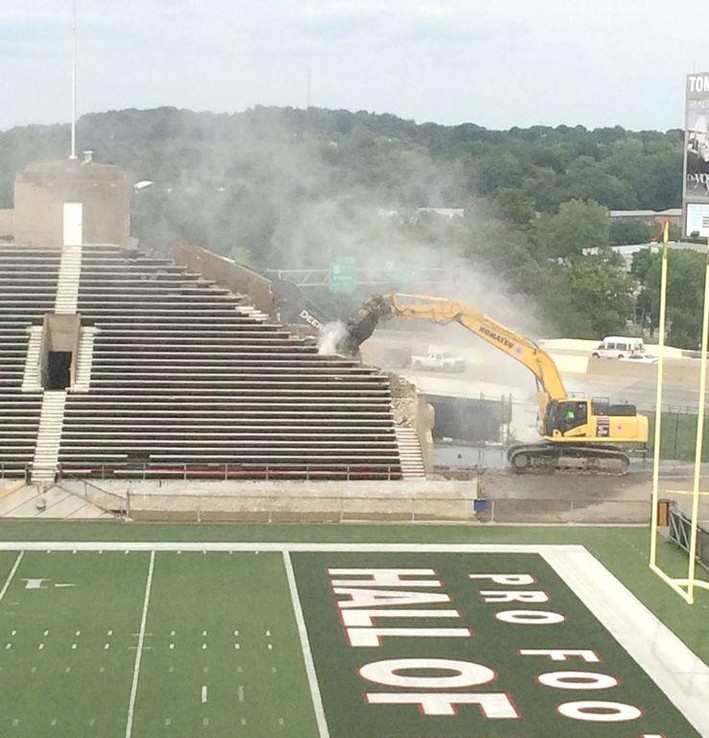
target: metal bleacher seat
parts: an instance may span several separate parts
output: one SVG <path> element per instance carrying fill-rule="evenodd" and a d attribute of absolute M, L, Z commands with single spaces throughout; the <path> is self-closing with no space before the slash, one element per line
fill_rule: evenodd
<path fill-rule="evenodd" d="M 5 244 L 0 247 L 0 477 L 25 477 L 34 457 L 42 400 L 41 392 L 23 392 L 23 377 L 29 342 L 28 328 L 42 324 L 44 314 L 53 311 L 61 253 L 56 250 L 28 248 Z"/>
<path fill-rule="evenodd" d="M 339 356 L 319 355 L 314 342 L 292 336 L 283 326 L 257 312 L 244 295 L 235 294 L 171 262 L 107 246 L 84 246 L 77 307 L 83 323 L 95 327 L 89 391 L 68 393 L 58 460 L 64 475 L 227 477 L 245 479 L 344 479 L 400 479 L 401 463 L 394 426 L 388 377 L 378 370 Z"/>

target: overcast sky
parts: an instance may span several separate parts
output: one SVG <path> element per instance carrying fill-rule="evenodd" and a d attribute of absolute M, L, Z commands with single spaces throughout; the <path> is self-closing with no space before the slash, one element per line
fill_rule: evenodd
<path fill-rule="evenodd" d="M 165 106 L 233 113 L 256 105 L 307 106 L 386 112 L 407 118 L 449 124 L 471 122 L 493 129 L 561 124 L 663 130 L 683 127 L 685 75 L 709 70 L 709 37 L 706 33 L 709 5 L 699 0 L 413 0 L 78 0 L 78 113 L 135 107 L 141 109 Z M 0 7 L 0 130 L 32 123 L 68 122 L 71 117 L 71 38 L 73 0 L 2 0 Z"/>

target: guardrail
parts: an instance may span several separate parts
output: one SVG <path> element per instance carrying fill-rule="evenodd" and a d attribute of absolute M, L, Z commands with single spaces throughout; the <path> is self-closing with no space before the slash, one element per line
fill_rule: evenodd
<path fill-rule="evenodd" d="M 691 519 L 685 515 L 676 503 L 670 505 L 669 510 L 669 539 L 678 546 L 688 553 L 690 552 L 691 534 L 691 527 L 692 523 Z M 696 558 L 698 563 L 709 570 L 709 531 L 699 525 L 697 532 Z"/>
<path fill-rule="evenodd" d="M 191 479 L 275 481 L 279 480 L 334 481 L 377 480 L 385 481 L 401 480 L 403 475 L 400 466 L 387 465 L 364 467 L 357 467 L 337 465 L 328 466 L 324 465 L 297 467 L 250 466 L 225 464 L 221 465 L 198 465 L 180 464 L 163 466 L 142 464 L 98 464 L 94 466 L 60 464 L 57 468 L 57 479 L 68 478 L 126 479 L 141 480 L 164 479 Z"/>
<path fill-rule="evenodd" d="M 86 479 L 80 479 L 73 483 L 72 487 L 77 485 L 78 489 L 72 488 L 68 488 L 59 481 L 55 482 L 53 486 L 65 492 L 79 497 L 88 503 L 100 508 L 105 511 L 124 518 L 129 516 L 129 494 L 121 495 L 101 487 Z"/>

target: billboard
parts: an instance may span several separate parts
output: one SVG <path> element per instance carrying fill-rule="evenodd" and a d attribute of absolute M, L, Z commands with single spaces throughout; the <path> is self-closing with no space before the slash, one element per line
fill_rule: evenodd
<path fill-rule="evenodd" d="M 687 75 L 686 87 L 684 183 L 684 198 L 686 202 L 694 201 L 709 202 L 709 73 Z"/>
<path fill-rule="evenodd" d="M 707 220 L 709 201 L 709 72 L 687 75 L 686 80 L 685 139 L 683 200 L 684 224 L 684 237 L 709 237 L 709 224 Z"/>
<path fill-rule="evenodd" d="M 709 237 L 709 203 L 687 203 L 685 221 L 686 225 L 685 232 L 686 236 L 697 238 L 705 238 Z"/>

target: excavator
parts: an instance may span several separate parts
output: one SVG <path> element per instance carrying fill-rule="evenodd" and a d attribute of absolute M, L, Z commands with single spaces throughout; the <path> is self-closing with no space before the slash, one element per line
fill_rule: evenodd
<path fill-rule="evenodd" d="M 374 296 L 362 305 L 358 311 L 346 324 L 345 338 L 340 346 L 340 353 L 354 356 L 361 344 L 371 336 L 380 319 L 395 317 L 404 320 L 422 319 L 439 324 L 458 323 L 529 369 L 535 377 L 537 388 L 536 396 L 539 407 L 539 431 L 543 441 L 513 445 L 506 454 L 514 472 L 521 473 L 539 472 L 550 473 L 561 471 L 619 475 L 627 473 L 630 460 L 619 444 L 646 444 L 648 437 L 648 420 L 630 404 L 612 404 L 607 400 L 588 399 L 569 395 L 553 359 L 530 338 L 517 334 L 488 316 L 471 304 L 439 297 L 393 293 Z"/>

